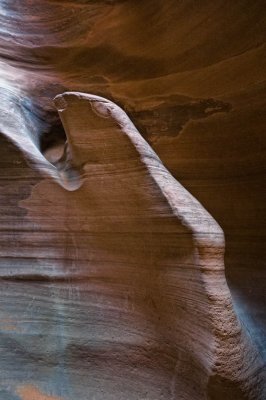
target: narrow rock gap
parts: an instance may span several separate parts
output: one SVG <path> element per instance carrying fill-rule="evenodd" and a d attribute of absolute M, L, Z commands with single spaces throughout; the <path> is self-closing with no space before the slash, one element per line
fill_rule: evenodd
<path fill-rule="evenodd" d="M 50 126 L 50 129 L 42 133 L 40 137 L 40 150 L 47 160 L 54 165 L 56 165 L 63 155 L 66 142 L 67 138 L 63 127 L 59 118 Z"/>

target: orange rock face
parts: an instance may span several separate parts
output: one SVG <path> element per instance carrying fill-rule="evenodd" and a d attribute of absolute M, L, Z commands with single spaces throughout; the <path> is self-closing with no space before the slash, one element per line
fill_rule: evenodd
<path fill-rule="evenodd" d="M 42 393 L 32 385 L 24 385 L 26 386 L 21 386 L 17 391 L 18 395 L 22 397 L 20 398 L 23 400 L 60 400 L 60 397 L 48 396 Z"/>
<path fill-rule="evenodd" d="M 1 245 L 0 250 L 0 400 L 225 400 L 263 400 L 266 396 L 265 361 L 265 228 L 264 164 L 265 160 L 265 8 L 263 2 L 185 1 L 90 1 L 20 0 L 0 3 L 0 100 L 0 208 Z"/>

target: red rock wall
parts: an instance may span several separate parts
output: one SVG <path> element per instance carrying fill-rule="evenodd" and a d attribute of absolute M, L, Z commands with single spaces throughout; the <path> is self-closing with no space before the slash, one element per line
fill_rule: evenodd
<path fill-rule="evenodd" d="M 262 399 L 265 386 L 260 358 L 265 360 L 265 179 L 265 12 L 264 2 L 184 1 L 83 1 L 1 1 L 0 97 L 1 165 L 0 177 L 1 283 L 1 370 L 0 393 L 3 399 L 140 399 L 194 399 Z M 161 184 L 144 175 L 134 175 L 142 149 L 112 140 L 113 134 L 100 135 L 98 141 L 85 140 L 85 152 L 68 138 L 72 150 L 63 149 L 66 137 L 53 101 L 54 96 L 67 91 L 91 93 L 110 99 L 121 106 L 173 176 L 186 187 L 210 213 L 223 229 L 225 237 L 225 274 L 233 299 L 234 311 L 222 271 L 211 276 L 213 290 L 223 295 L 213 305 L 194 261 L 194 227 L 189 229 L 180 215 L 176 216 L 169 207 L 172 197 L 161 195 Z M 79 125 L 79 132 L 99 135 L 99 125 Z M 192 206 L 184 215 L 195 215 L 194 221 L 202 222 Z M 218 320 L 224 321 L 226 340 L 217 339 L 223 329 Z M 122 271 L 126 265 L 137 265 L 137 277 L 132 269 Z M 85 121 L 84 112 L 73 121 Z M 120 222 L 122 213 L 133 217 Z M 165 262 L 169 266 L 166 273 L 160 271 Z M 73 131 L 70 121 L 65 131 Z M 99 172 L 98 163 L 106 165 Z M 84 190 L 84 173 L 88 183 Z"/>

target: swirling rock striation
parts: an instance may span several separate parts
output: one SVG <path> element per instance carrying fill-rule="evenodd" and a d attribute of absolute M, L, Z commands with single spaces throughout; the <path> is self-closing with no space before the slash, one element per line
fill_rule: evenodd
<path fill-rule="evenodd" d="M 263 187 L 265 152 L 265 9 L 263 1 L 226 3 L 222 0 L 199 2 L 151 1 L 89 1 L 19 0 L 0 3 L 1 40 L 0 65 L 1 197 L 0 229 L 1 233 L 1 395 L 3 399 L 68 399 L 145 398 L 224 399 L 262 399 L 265 382 L 260 356 L 265 357 L 265 192 Z M 223 272 L 223 235 L 218 225 L 166 170 L 163 165 L 196 196 L 222 226 L 226 239 L 225 270 L 234 303 L 234 310 Z M 80 91 L 104 96 L 121 106 L 160 157 L 160 160 L 138 133 L 128 118 L 113 103 L 91 96 L 78 95 Z M 56 99 L 65 128 L 64 132 L 53 102 L 53 97 L 66 91 L 73 92 Z"/>

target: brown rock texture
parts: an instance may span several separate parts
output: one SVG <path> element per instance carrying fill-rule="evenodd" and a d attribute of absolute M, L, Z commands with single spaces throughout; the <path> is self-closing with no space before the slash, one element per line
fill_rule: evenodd
<path fill-rule="evenodd" d="M 105 1 L 5 0 L 0 2 L 0 133 L 0 230 L 1 234 L 0 257 L 0 399 L 7 400 L 231 400 L 263 400 L 266 396 L 265 363 L 265 213 L 265 5 L 263 1 L 155 1 Z"/>

